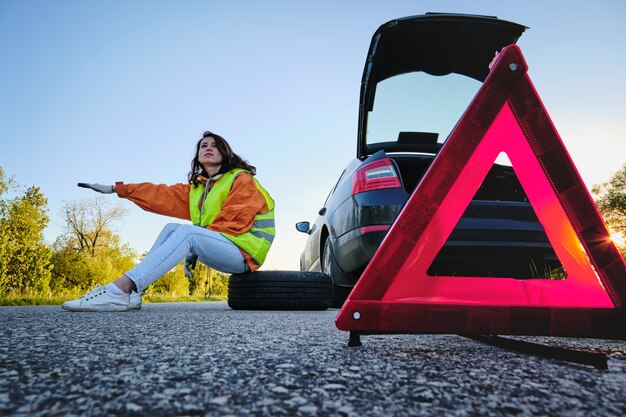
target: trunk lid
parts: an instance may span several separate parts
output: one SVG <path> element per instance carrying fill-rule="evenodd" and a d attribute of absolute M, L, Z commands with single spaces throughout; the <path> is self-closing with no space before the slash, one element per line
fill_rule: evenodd
<path fill-rule="evenodd" d="M 362 79 L 360 99 L 357 157 L 362 159 L 380 150 L 388 152 L 414 152 L 437 153 L 489 72 L 488 66 L 497 51 L 516 41 L 525 30 L 525 26 L 487 16 L 437 13 L 428 14 L 393 20 L 381 26 L 373 35 Z"/>

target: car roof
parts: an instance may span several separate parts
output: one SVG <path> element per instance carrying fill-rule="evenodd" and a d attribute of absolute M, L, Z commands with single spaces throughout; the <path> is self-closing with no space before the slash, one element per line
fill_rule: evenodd
<path fill-rule="evenodd" d="M 391 77 L 409 72 L 422 71 L 432 75 L 443 75 L 455 73 L 473 78 L 481 82 L 485 80 L 489 72 L 488 66 L 497 51 L 508 45 L 516 42 L 527 27 L 519 24 L 489 16 L 433 12 L 427 14 L 394 19 L 380 26 L 373 35 L 363 73 L 361 86 L 357 156 L 362 157 L 372 153 L 367 147 L 365 134 L 368 111 L 372 110 L 376 87 L 379 82 Z M 406 150 L 421 151 L 414 148 Z"/>

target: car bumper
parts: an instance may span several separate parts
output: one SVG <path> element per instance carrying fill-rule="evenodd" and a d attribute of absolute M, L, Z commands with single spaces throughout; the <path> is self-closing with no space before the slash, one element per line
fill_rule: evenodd
<path fill-rule="evenodd" d="M 347 233 L 337 239 L 337 244 L 335 248 L 338 265 L 346 275 L 345 282 L 335 282 L 339 285 L 348 285 L 353 286 L 377 250 L 389 230 L 390 225 L 372 225 L 358 228 Z"/>

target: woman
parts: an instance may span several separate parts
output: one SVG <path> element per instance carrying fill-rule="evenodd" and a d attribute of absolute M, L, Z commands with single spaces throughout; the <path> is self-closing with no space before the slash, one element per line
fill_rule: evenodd
<path fill-rule="evenodd" d="M 142 261 L 119 278 L 105 286 L 96 285 L 92 291 L 81 298 L 63 303 L 63 309 L 74 311 L 123 311 L 141 309 L 141 292 L 185 258 L 195 257 L 208 266 L 226 273 L 238 273 L 257 270 L 264 261 L 275 235 L 274 218 L 274 201 L 255 179 L 256 169 L 234 153 L 224 138 L 211 132 L 205 132 L 196 145 L 196 151 L 188 177 L 188 184 L 178 184 L 170 186 L 147 183 L 135 184 L 126 184 L 119 182 L 112 186 L 81 183 L 77 185 L 105 194 L 117 193 L 119 197 L 129 199 L 146 211 L 193 221 L 193 225 L 187 224 L 169 224 L 164 227 L 150 251 Z"/>

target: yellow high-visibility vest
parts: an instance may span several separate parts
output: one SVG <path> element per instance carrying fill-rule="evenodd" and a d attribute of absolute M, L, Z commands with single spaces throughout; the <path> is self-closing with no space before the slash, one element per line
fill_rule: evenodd
<path fill-rule="evenodd" d="M 224 173 L 208 191 L 204 184 L 192 185 L 189 190 L 189 211 L 193 224 L 203 227 L 210 225 L 215 219 L 222 208 L 237 176 L 247 170 L 236 168 Z M 264 262 L 276 234 L 274 219 L 274 200 L 255 178 L 253 178 L 256 186 L 265 199 L 268 209 L 266 213 L 258 213 L 254 218 L 254 222 L 250 230 L 238 236 L 233 236 L 226 233 L 220 233 L 225 237 L 247 253 L 261 266 Z M 198 208 L 200 200 L 204 198 L 202 209 Z"/>
<path fill-rule="evenodd" d="M 225 173 L 207 190 L 204 184 L 192 185 L 189 190 L 189 211 L 193 224 L 203 227 L 210 225 L 215 219 L 222 208 L 237 176 L 247 170 L 236 168 Z M 276 234 L 274 219 L 274 200 L 255 178 L 253 178 L 256 186 L 265 199 L 268 209 L 266 213 L 258 213 L 254 218 L 254 222 L 250 230 L 238 236 L 233 236 L 226 233 L 220 233 L 225 237 L 247 253 L 261 266 L 264 262 Z M 204 198 L 202 209 L 198 208 L 200 200 Z"/>
<path fill-rule="evenodd" d="M 198 226 L 205 227 L 211 224 L 220 212 L 237 175 L 247 171 L 243 169 L 237 168 L 223 174 L 208 190 L 203 183 L 197 186 L 191 185 L 189 194 L 190 216 L 193 223 Z M 253 226 L 249 231 L 237 236 L 221 233 L 225 237 L 230 240 L 247 253 L 261 266 L 264 261 L 275 236 L 274 201 L 266 190 L 253 177 L 256 187 L 265 199 L 269 210 L 263 213 L 259 213 L 255 216 Z M 204 199 L 201 210 L 199 206 L 199 202 Z"/>

